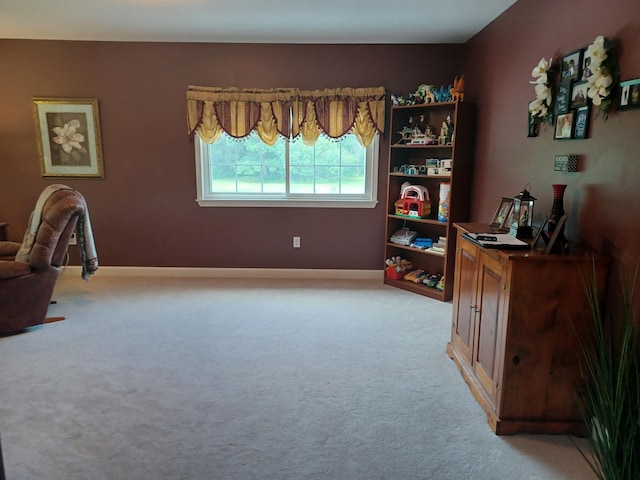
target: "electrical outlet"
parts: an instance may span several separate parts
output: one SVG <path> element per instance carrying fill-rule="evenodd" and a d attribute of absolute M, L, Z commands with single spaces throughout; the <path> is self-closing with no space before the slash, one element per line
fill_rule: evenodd
<path fill-rule="evenodd" d="M 76 232 L 73 232 L 70 238 L 69 245 L 77 245 L 77 239 Z"/>
<path fill-rule="evenodd" d="M 293 248 L 301 248 L 301 237 L 297 236 L 294 236 L 293 239 Z"/>

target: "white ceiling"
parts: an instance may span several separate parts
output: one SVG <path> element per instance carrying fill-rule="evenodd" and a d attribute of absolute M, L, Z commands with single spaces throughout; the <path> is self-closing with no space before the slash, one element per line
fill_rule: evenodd
<path fill-rule="evenodd" d="M 114 41 L 272 43 L 343 43 L 354 44 L 449 43 L 465 43 L 517 0 L 401 0 L 397 3 L 389 0 L 0 0 L 0 38 Z"/>

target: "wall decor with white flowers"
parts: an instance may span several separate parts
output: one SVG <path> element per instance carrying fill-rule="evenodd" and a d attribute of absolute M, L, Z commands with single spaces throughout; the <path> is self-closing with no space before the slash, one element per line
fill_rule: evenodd
<path fill-rule="evenodd" d="M 535 99 L 529 103 L 528 113 L 529 123 L 528 136 L 533 137 L 538 136 L 540 125 L 548 124 L 553 127 L 554 139 L 562 140 L 569 139 L 584 139 L 588 137 L 588 130 L 592 107 L 596 112 L 596 117 L 601 116 L 606 120 L 613 104 L 612 97 L 619 81 L 619 73 L 616 50 L 616 43 L 603 36 L 598 36 L 592 44 L 585 48 L 568 53 L 559 60 L 542 58 L 532 71 Z M 634 86 L 640 93 L 640 81 L 629 81 L 629 92 Z"/>

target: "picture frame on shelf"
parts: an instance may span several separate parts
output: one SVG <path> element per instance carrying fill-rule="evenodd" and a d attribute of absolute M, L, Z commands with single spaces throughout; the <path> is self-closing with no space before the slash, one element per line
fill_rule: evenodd
<path fill-rule="evenodd" d="M 575 122 L 573 138 L 578 139 L 584 139 L 588 138 L 588 130 L 589 126 L 590 114 L 591 107 L 588 105 L 584 105 L 584 106 L 577 108 L 575 114 Z"/>
<path fill-rule="evenodd" d="M 94 98 L 55 98 L 33 97 L 33 112 L 37 135 L 37 144 L 40 158 L 42 177 L 89 177 L 104 178 L 101 135 L 99 117 L 98 100 Z"/>
<path fill-rule="evenodd" d="M 640 78 L 620 82 L 620 85 L 618 99 L 618 110 L 626 110 L 640 108 Z"/>
<path fill-rule="evenodd" d="M 557 87 L 554 112 L 556 115 L 565 114 L 569 111 L 569 107 L 571 100 L 571 80 L 566 80 L 560 82 Z"/>
<path fill-rule="evenodd" d="M 497 228 L 501 229 L 505 224 L 511 212 L 513 204 L 513 198 L 506 197 L 502 197 L 502 198 L 497 208 L 490 225 Z"/>
<path fill-rule="evenodd" d="M 561 80 L 565 80 L 576 81 L 581 78 L 582 61 L 583 49 L 579 49 L 570 53 L 566 55 L 562 58 L 561 67 Z"/>
<path fill-rule="evenodd" d="M 584 81 L 585 82 L 579 82 L 573 83 L 571 91 L 571 108 L 574 109 L 587 105 L 589 97 L 588 96 L 588 82 Z"/>
<path fill-rule="evenodd" d="M 557 116 L 556 124 L 554 132 L 554 139 L 562 140 L 567 139 L 572 139 L 573 129 L 574 112 L 568 112 L 568 113 Z"/>

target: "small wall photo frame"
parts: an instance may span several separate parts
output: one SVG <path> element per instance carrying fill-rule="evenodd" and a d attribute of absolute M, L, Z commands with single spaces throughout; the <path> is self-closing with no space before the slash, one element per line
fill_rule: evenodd
<path fill-rule="evenodd" d="M 640 108 L 640 79 L 634 79 L 621 82 L 619 91 L 618 108 L 620 110 L 626 110 Z"/>
<path fill-rule="evenodd" d="M 573 134 L 573 130 L 574 112 L 570 112 L 565 114 L 559 115 L 557 117 L 556 124 L 554 132 L 554 139 L 561 140 L 567 139 L 571 139 Z"/>
<path fill-rule="evenodd" d="M 569 111 L 569 107 L 571 100 L 571 80 L 567 80 L 559 82 L 557 89 L 557 93 L 555 101 L 555 108 L 554 113 L 557 115 L 564 114 Z"/>
<path fill-rule="evenodd" d="M 587 81 L 590 76 L 593 75 L 593 70 L 591 69 L 591 65 L 592 61 L 591 57 L 586 54 L 587 49 L 585 47 L 582 54 L 583 55 L 581 72 L 580 79 L 582 81 Z"/>
<path fill-rule="evenodd" d="M 490 225 L 497 228 L 501 229 L 505 226 L 508 219 L 512 210 L 513 204 L 513 198 L 506 197 L 502 197 L 502 198 L 497 208 Z"/>
<path fill-rule="evenodd" d="M 582 60 L 583 48 L 570 53 L 566 55 L 562 58 L 561 69 L 561 80 L 565 80 L 576 81 L 581 79 Z"/>
<path fill-rule="evenodd" d="M 576 109 L 575 114 L 574 126 L 574 130 L 573 139 L 584 139 L 588 138 L 588 134 L 590 114 L 591 109 L 589 105 L 585 105 Z"/>
<path fill-rule="evenodd" d="M 577 82 L 572 85 L 571 102 L 571 108 L 574 109 L 587 105 L 589 97 L 588 96 L 588 82 Z"/>
<path fill-rule="evenodd" d="M 33 111 L 37 137 L 37 143 L 41 164 L 42 177 L 89 177 L 104 178 L 101 135 L 99 119 L 98 100 L 94 98 L 55 98 L 33 97 Z"/>

